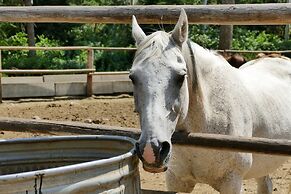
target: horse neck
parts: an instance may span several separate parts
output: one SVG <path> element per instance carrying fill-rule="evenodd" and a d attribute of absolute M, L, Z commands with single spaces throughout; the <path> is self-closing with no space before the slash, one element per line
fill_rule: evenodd
<path fill-rule="evenodd" d="M 195 73 L 198 79 L 200 78 L 202 79 L 207 77 L 208 76 L 217 76 L 227 72 L 228 74 L 227 70 L 230 70 L 231 67 L 222 56 L 219 55 L 214 52 L 205 49 L 197 44 L 192 42 L 188 42 L 188 46 L 186 47 L 190 50 L 188 51 L 194 56 L 190 56 L 192 57 L 191 64 L 187 64 L 189 65 L 189 67 L 194 65 L 195 69 Z"/>
<path fill-rule="evenodd" d="M 213 106 L 210 98 L 213 93 L 217 94 L 217 96 L 223 96 L 226 91 L 226 88 L 223 88 L 224 84 L 229 76 L 229 73 L 233 71 L 233 68 L 225 61 L 218 56 L 211 52 L 192 42 L 188 42 L 187 45 L 183 46 L 184 56 L 186 60 L 187 66 L 189 73 L 188 80 L 189 100 L 189 104 L 188 113 L 184 124 L 184 128 L 188 131 L 195 132 L 209 132 L 208 122 L 209 116 L 211 114 Z"/>

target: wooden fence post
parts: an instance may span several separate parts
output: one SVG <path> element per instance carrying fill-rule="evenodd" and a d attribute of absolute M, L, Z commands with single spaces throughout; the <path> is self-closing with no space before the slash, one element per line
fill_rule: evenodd
<path fill-rule="evenodd" d="M 2 103 L 2 73 L 0 73 L 0 103 Z M 2 52 L 0 49 L 0 71 L 2 68 Z"/>
<path fill-rule="evenodd" d="M 87 66 L 86 64 L 87 69 L 93 69 L 94 67 L 94 50 L 92 49 L 88 49 L 87 52 Z M 93 77 L 92 73 L 87 73 L 87 96 L 89 97 L 93 95 Z"/>

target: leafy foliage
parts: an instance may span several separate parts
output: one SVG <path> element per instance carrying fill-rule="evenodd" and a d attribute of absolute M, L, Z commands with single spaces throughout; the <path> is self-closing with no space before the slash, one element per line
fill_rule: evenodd
<path fill-rule="evenodd" d="M 216 49 L 218 48 L 219 36 L 219 28 L 216 26 L 197 25 L 192 25 L 189 29 L 189 38 L 193 41 L 202 46 L 207 48 Z"/>
<path fill-rule="evenodd" d="M 127 25 L 99 24 L 45 24 L 35 23 L 36 42 L 36 46 L 69 46 L 124 47 L 133 47 L 134 43 L 131 34 L 131 26 Z M 5 51 L 3 54 L 3 64 L 4 68 L 32 69 L 52 69 L 83 68 L 87 59 L 87 55 L 86 51 L 37 51 L 35 57 L 29 57 L 27 51 Z M 283 38 L 284 30 L 284 26 L 234 26 L 233 49 L 248 50 L 279 50 L 291 48 L 291 41 L 285 41 Z M 112 71 L 127 70 L 130 68 L 133 56 L 133 52 L 100 51 L 95 50 L 95 66 L 98 71 Z M 190 25 L 189 30 L 189 38 L 204 47 L 214 49 L 218 49 L 219 35 L 219 27 L 212 25 Z M 26 46 L 28 41 L 26 32 L 23 24 L 13 23 L 0 23 L 0 45 L 5 46 Z M 80 5 L 84 6 L 101 5 L 129 5 L 132 0 L 34 0 L 34 5 Z M 156 4 L 203 4 L 203 0 L 140 0 L 136 3 L 145 5 Z M 154 31 L 162 29 L 166 31 L 171 31 L 174 25 L 141 25 L 147 35 Z M 260 3 L 283 2 L 283 0 L 237 0 L 236 3 Z M 0 5 L 12 6 L 14 5 L 18 6 L 23 4 L 23 0 L 0 0 Z M 221 2 L 218 0 L 208 0 L 208 4 L 216 4 Z"/>
<path fill-rule="evenodd" d="M 66 57 L 65 51 L 55 51 L 57 50 L 49 51 L 37 51 L 37 55 L 34 57 L 28 57 L 28 51 L 23 50 L 19 51 L 7 51 L 3 52 L 3 68 L 8 69 L 59 69 L 80 68 L 84 68 L 84 62 L 83 58 L 85 58 L 84 54 L 79 55 L 73 59 Z M 5 45 L 20 46 L 27 46 L 27 38 L 25 33 L 21 32 L 13 36 L 8 39 Z M 38 41 L 35 46 L 41 46 L 52 47 L 60 45 L 57 41 L 49 39 L 43 35 L 38 36 Z"/>

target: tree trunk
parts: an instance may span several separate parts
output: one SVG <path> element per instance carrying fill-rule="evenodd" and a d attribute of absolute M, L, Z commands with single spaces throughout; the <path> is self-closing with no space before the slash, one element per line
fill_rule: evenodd
<path fill-rule="evenodd" d="M 34 23 L 27 23 L 26 26 L 26 30 L 28 37 L 28 46 L 35 46 L 35 38 Z M 32 6 L 33 4 L 33 0 L 24 0 L 24 5 L 27 6 Z M 30 50 L 29 53 L 29 57 L 32 57 L 36 55 L 36 51 L 34 50 Z"/>
<path fill-rule="evenodd" d="M 220 26 L 219 43 L 219 49 L 223 50 L 230 49 L 231 49 L 232 45 L 233 31 L 233 25 L 224 25 Z M 222 4 L 235 4 L 235 0 L 222 0 Z"/>

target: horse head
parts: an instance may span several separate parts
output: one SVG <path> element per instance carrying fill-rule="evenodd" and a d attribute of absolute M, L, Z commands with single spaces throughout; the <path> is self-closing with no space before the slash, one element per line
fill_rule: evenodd
<path fill-rule="evenodd" d="M 189 101 L 187 77 L 187 69 L 186 62 L 182 54 L 182 46 L 188 38 L 188 22 L 186 12 L 182 10 L 178 21 L 173 31 L 170 33 L 159 31 L 147 36 L 145 34 L 138 24 L 134 16 L 132 20 L 132 34 L 136 42 L 137 50 L 129 76 L 133 83 L 134 87 L 134 97 L 136 110 L 139 114 L 142 133 L 136 147 L 137 152 L 139 157 L 143 163 L 144 169 L 150 172 L 161 172 L 166 170 L 171 153 L 172 146 L 171 141 L 171 137 L 179 123 L 182 123 L 187 114 Z"/>

